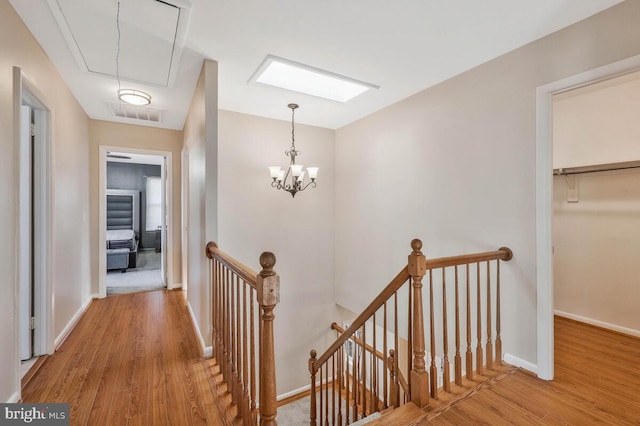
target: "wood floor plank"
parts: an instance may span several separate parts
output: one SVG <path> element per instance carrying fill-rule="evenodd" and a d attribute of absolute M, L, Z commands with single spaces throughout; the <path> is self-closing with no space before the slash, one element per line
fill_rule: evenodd
<path fill-rule="evenodd" d="M 217 409 L 209 361 L 201 358 L 199 344 L 193 330 L 183 291 L 156 291 L 113 296 L 94 301 L 60 349 L 46 360 L 33 378 L 23 389 L 23 401 L 28 402 L 65 402 L 71 405 L 71 425 L 225 425 Z"/>
<path fill-rule="evenodd" d="M 482 424 L 496 424 L 590 425 L 595 424 L 618 425 L 640 425 L 640 339 L 624 335 L 562 318 L 555 317 L 555 377 L 553 381 L 542 381 L 520 370 L 486 387 L 469 398 L 440 413 L 428 423 L 441 425 L 454 424 L 460 426 Z"/>

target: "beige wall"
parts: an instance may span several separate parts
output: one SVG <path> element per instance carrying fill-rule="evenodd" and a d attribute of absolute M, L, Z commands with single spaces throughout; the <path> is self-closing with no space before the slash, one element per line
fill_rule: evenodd
<path fill-rule="evenodd" d="M 553 103 L 553 168 L 563 168 L 640 160 L 640 107 L 640 71 L 632 74 L 585 87 L 554 96 Z"/>
<path fill-rule="evenodd" d="M 299 164 L 320 167 L 317 188 L 309 188 L 292 198 L 290 194 L 272 189 L 268 166 L 278 165 L 283 167 L 289 164 L 289 158 L 283 154 L 290 147 L 291 123 L 221 110 L 219 114 L 219 248 L 256 270 L 260 270 L 258 259 L 262 251 L 272 251 L 278 259 L 274 269 L 280 274 L 281 285 L 280 290 L 281 300 L 275 310 L 277 392 L 281 395 L 309 384 L 307 360 L 311 349 L 316 349 L 320 354 L 328 345 L 327 337 L 336 337 L 330 330 L 330 323 L 340 320 L 333 296 L 334 244 L 334 130 L 296 124 L 296 146 L 303 154 L 297 158 Z M 296 113 L 297 118 L 305 115 L 304 103 Z"/>
<path fill-rule="evenodd" d="M 207 279 L 208 263 L 204 249 L 208 241 L 217 240 L 217 176 L 218 172 L 217 153 L 217 65 L 215 61 L 205 60 L 194 93 L 184 128 L 184 145 L 188 159 L 188 245 L 188 301 L 205 347 L 211 345 L 210 295 Z"/>
<path fill-rule="evenodd" d="M 505 352 L 535 365 L 537 361 L 536 270 L 536 87 L 640 53 L 640 1 L 624 2 L 593 17 L 502 56 L 338 130 L 336 140 L 336 190 L 335 289 L 337 302 L 354 311 L 359 311 L 383 288 L 407 259 L 410 239 L 417 237 L 423 239 L 426 256 L 433 257 L 510 246 L 515 258 L 503 267 L 502 337 Z"/>
<path fill-rule="evenodd" d="M 74 315 L 90 297 L 89 243 L 88 118 L 67 87 L 50 61 L 7 1 L 0 0 L 0 152 L 0 234 L 4 243 L 0 245 L 0 266 L 3 276 L 0 286 L 2 293 L 0 300 L 0 363 L 3 367 L 0 371 L 0 401 L 4 402 L 17 397 L 20 390 L 18 372 L 19 361 L 16 350 L 15 297 L 16 274 L 17 174 L 17 147 L 14 140 L 13 82 L 13 66 L 21 67 L 28 79 L 33 82 L 52 111 L 53 181 L 54 188 L 53 211 L 53 274 L 50 278 L 50 284 L 53 288 L 54 310 L 53 338 L 58 337 Z"/>
<path fill-rule="evenodd" d="M 613 328 L 623 328 L 640 336 L 640 317 L 638 313 L 640 297 L 640 285 L 637 278 L 640 274 L 640 263 L 637 258 L 640 251 L 640 171 L 627 171 L 579 175 L 579 203 L 567 203 L 567 184 L 564 176 L 554 176 L 554 202 L 553 231 L 554 253 L 554 304 L 556 310 Z"/>
<path fill-rule="evenodd" d="M 181 283 L 181 203 L 181 152 L 183 140 L 183 133 L 179 131 L 140 126 L 95 120 L 91 120 L 89 126 L 90 160 L 91 174 L 90 178 L 91 192 L 91 239 L 92 255 L 91 259 L 92 283 L 92 293 L 98 294 L 98 280 L 99 268 L 98 263 L 99 243 L 99 145 L 162 151 L 172 152 L 173 182 L 173 208 L 172 212 L 173 220 L 173 244 L 172 251 L 174 269 L 173 276 L 168 278 L 171 282 L 177 284 Z"/>

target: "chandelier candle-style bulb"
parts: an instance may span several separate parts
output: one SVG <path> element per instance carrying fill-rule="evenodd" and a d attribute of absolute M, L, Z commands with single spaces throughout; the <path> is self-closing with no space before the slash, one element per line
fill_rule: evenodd
<path fill-rule="evenodd" d="M 319 168 L 317 167 L 307 167 L 307 170 L 309 178 L 313 181 L 316 179 Z"/>
<path fill-rule="evenodd" d="M 297 177 L 301 175 L 303 167 L 303 165 L 297 165 L 293 164 L 289 167 L 291 168 L 291 172 L 294 177 Z"/>
<path fill-rule="evenodd" d="M 277 179 L 280 174 L 281 170 L 281 167 L 277 166 L 270 166 L 269 168 L 271 177 L 275 180 Z"/>
<path fill-rule="evenodd" d="M 296 164 L 296 157 L 302 153 L 295 148 L 295 137 L 294 114 L 299 105 L 291 103 L 287 106 L 292 110 L 292 128 L 291 137 L 292 141 L 290 149 L 285 151 L 285 155 L 290 158 L 290 163 L 288 168 L 283 168 L 276 166 L 270 166 L 269 169 L 272 180 L 271 186 L 279 190 L 283 190 L 289 192 L 294 197 L 297 192 L 301 192 L 311 185 L 315 189 L 317 175 L 319 167 L 307 167 L 305 171 L 303 164 Z M 305 186 L 304 180 L 307 173 L 310 180 Z"/>

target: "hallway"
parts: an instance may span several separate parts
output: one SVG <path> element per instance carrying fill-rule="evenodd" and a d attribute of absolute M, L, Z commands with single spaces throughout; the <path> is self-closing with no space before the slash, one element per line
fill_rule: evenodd
<path fill-rule="evenodd" d="M 130 425 L 223 425 L 215 404 L 215 384 L 207 362 L 201 358 L 198 341 L 193 330 L 182 291 L 153 291 L 141 293 L 120 295 L 94 300 L 81 320 L 57 352 L 46 360 L 36 375 L 23 389 L 23 402 L 64 402 L 70 404 L 71 425 L 101 425 L 105 424 Z"/>

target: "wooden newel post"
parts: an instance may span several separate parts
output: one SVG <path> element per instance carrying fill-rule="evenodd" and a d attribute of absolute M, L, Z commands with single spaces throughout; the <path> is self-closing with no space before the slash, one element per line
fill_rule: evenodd
<path fill-rule="evenodd" d="M 279 301 L 279 276 L 272 270 L 276 262 L 275 254 L 268 252 L 263 252 L 260 257 L 260 263 L 263 269 L 257 276 L 257 297 L 261 312 L 262 330 L 262 335 L 259 340 L 261 344 L 260 351 L 260 365 L 259 369 L 260 375 L 260 425 L 277 426 L 276 416 L 277 410 L 276 378 L 273 322 L 274 318 L 273 310 Z"/>
<path fill-rule="evenodd" d="M 413 352 L 413 357 L 412 368 L 410 373 L 411 381 L 411 401 L 420 408 L 426 408 L 429 404 L 429 375 L 425 368 L 425 345 L 424 322 L 422 295 L 422 280 L 426 273 L 426 257 L 421 253 L 422 243 L 418 238 L 411 241 L 412 252 L 408 257 L 408 271 L 412 281 L 413 295 L 413 324 L 412 328 Z"/>

